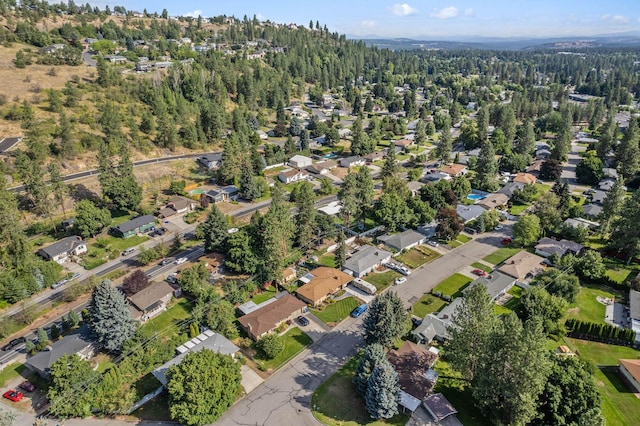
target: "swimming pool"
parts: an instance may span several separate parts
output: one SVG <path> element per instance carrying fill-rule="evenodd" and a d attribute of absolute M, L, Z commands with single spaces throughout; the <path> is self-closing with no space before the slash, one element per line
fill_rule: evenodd
<path fill-rule="evenodd" d="M 338 157 L 338 155 L 337 154 L 332 152 L 332 153 L 324 155 L 323 158 L 328 159 L 333 159 Z"/>
<path fill-rule="evenodd" d="M 478 194 L 469 194 L 467 197 L 468 199 L 476 201 L 485 198 L 485 196 Z"/>

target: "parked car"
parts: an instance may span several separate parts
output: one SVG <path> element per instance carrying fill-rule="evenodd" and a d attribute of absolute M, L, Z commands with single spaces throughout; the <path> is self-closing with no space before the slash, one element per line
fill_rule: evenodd
<path fill-rule="evenodd" d="M 436 241 L 434 240 L 430 240 L 426 243 L 429 245 L 433 247 L 438 247 L 439 245 L 440 244 Z"/>
<path fill-rule="evenodd" d="M 18 402 L 23 399 L 24 395 L 21 392 L 13 390 L 7 390 L 3 395 L 3 397 L 10 400 L 14 402 Z"/>
<path fill-rule="evenodd" d="M 168 276 L 167 275 L 166 281 L 171 284 L 174 284 L 178 282 L 178 274 L 174 272 Z"/>
<path fill-rule="evenodd" d="M 182 258 L 179 258 L 175 260 L 175 264 L 177 264 L 179 265 L 188 261 L 188 258 L 184 257 L 180 257 Z"/>
<path fill-rule="evenodd" d="M 360 316 L 367 311 L 368 307 L 367 304 L 361 304 L 352 311 L 350 315 L 351 317 L 356 318 Z"/>
<path fill-rule="evenodd" d="M 487 276 L 487 273 L 484 271 L 480 269 L 474 269 L 472 272 L 472 273 L 481 277 L 483 277 Z"/>
<path fill-rule="evenodd" d="M 298 316 L 296 319 L 297 322 L 302 326 L 308 326 L 310 323 L 308 319 L 306 317 L 302 316 Z"/>
<path fill-rule="evenodd" d="M 127 248 L 129 249 L 125 249 L 121 254 L 122 256 L 126 256 L 132 254 L 135 250 L 135 248 Z"/>
<path fill-rule="evenodd" d="M 407 281 L 406 277 L 399 277 L 395 279 L 394 284 L 395 285 L 397 285 L 405 283 Z"/>
<path fill-rule="evenodd" d="M 512 239 L 508 237 L 506 237 L 502 239 L 502 244 L 504 245 L 508 245 L 512 243 Z"/>
<path fill-rule="evenodd" d="M 404 266 L 402 266 L 398 268 L 398 272 L 399 272 L 404 275 L 411 275 L 411 270 Z"/>
<path fill-rule="evenodd" d="M 502 225 L 498 225 L 493 229 L 496 231 L 502 230 L 503 228 L 503 226 Z"/>
<path fill-rule="evenodd" d="M 163 259 L 160 263 L 161 266 L 165 266 L 171 263 L 172 261 L 173 260 L 166 258 L 168 259 Z"/>
<path fill-rule="evenodd" d="M 68 282 L 68 279 L 63 279 L 51 285 L 51 288 L 54 289 L 58 288 L 64 285 Z"/>
<path fill-rule="evenodd" d="M 18 386 L 22 389 L 28 392 L 33 392 L 36 388 L 34 384 L 29 381 L 24 381 Z"/>
<path fill-rule="evenodd" d="M 11 340 L 11 341 L 2 347 L 2 351 L 8 351 L 12 349 L 22 343 L 26 342 L 26 338 L 22 337 L 17 338 Z"/>
<path fill-rule="evenodd" d="M 82 273 L 77 272 L 73 274 L 71 278 L 72 279 L 76 279 L 80 278 L 81 274 Z"/>

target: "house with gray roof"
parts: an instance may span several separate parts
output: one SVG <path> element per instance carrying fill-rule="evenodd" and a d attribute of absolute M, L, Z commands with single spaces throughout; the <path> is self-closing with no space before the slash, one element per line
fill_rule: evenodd
<path fill-rule="evenodd" d="M 420 342 L 423 341 L 427 344 L 435 340 L 442 342 L 449 338 L 448 328 L 450 327 L 452 319 L 458 307 L 462 302 L 463 298 L 459 297 L 454 299 L 451 303 L 443 308 L 440 312 L 426 315 L 421 324 L 412 331 L 412 335 L 416 341 Z"/>
<path fill-rule="evenodd" d="M 77 256 L 86 253 L 88 249 L 86 243 L 78 236 L 71 236 L 62 239 L 46 247 L 40 249 L 37 253 L 38 255 L 46 260 L 51 260 L 56 262 L 62 264 L 69 260 L 69 256 Z"/>
<path fill-rule="evenodd" d="M 474 204 L 475 205 L 468 205 L 458 204 L 456 207 L 456 211 L 459 217 L 463 220 L 465 224 L 470 222 L 476 219 L 483 214 L 486 210 L 482 206 Z"/>
<path fill-rule="evenodd" d="M 345 263 L 342 269 L 345 272 L 357 278 L 360 278 L 372 271 L 376 267 L 391 260 L 392 253 L 370 245 L 366 245 L 353 254 Z"/>
<path fill-rule="evenodd" d="M 216 153 L 211 153 L 205 154 L 197 158 L 196 160 L 199 164 L 208 169 L 216 169 L 222 165 L 223 157 L 223 152 L 218 152 Z"/>
<path fill-rule="evenodd" d="M 111 234 L 117 237 L 124 238 L 128 238 L 132 236 L 150 231 L 151 229 L 155 227 L 156 218 L 151 215 L 144 215 L 135 218 L 111 228 Z"/>
<path fill-rule="evenodd" d="M 497 193 L 504 194 L 511 199 L 513 196 L 516 190 L 521 190 L 527 185 L 521 182 L 510 182 L 500 189 Z"/>
<path fill-rule="evenodd" d="M 586 228 L 593 230 L 597 229 L 600 225 L 600 223 L 592 221 L 582 218 L 567 218 L 563 223 L 564 226 L 569 226 L 573 228 L 577 228 L 581 227 Z"/>
<path fill-rule="evenodd" d="M 581 252 L 584 246 L 578 243 L 565 239 L 557 240 L 547 237 L 543 237 L 535 247 L 535 253 L 544 257 L 549 257 L 553 255 L 563 256 L 568 253 L 576 255 Z"/>
<path fill-rule="evenodd" d="M 408 250 L 418 245 L 423 243 L 425 240 L 425 236 L 413 230 L 409 229 L 401 233 L 391 235 L 387 234 L 382 236 L 377 237 L 377 240 L 384 243 L 386 246 L 391 248 L 399 252 L 403 250 Z"/>
<path fill-rule="evenodd" d="M 603 209 L 601 205 L 591 203 L 587 204 L 584 204 L 582 207 L 583 212 L 585 216 L 589 217 L 596 218 L 601 214 Z"/>
<path fill-rule="evenodd" d="M 4 153 L 19 143 L 24 138 L 20 137 L 8 137 L 0 139 L 0 153 Z"/>
<path fill-rule="evenodd" d="M 349 168 L 359 166 L 363 166 L 366 164 L 366 160 L 364 157 L 356 156 L 352 156 L 344 158 L 343 158 L 339 160 L 339 166 L 345 168 Z"/>
<path fill-rule="evenodd" d="M 224 187 L 216 189 L 212 189 L 205 192 L 200 197 L 206 197 L 212 202 L 220 202 L 233 200 L 237 199 L 239 193 L 239 189 L 233 185 L 229 185 Z"/>
<path fill-rule="evenodd" d="M 630 290 L 629 299 L 629 319 L 632 330 L 636 332 L 636 343 L 640 343 L 640 292 L 634 290 Z"/>
<path fill-rule="evenodd" d="M 485 277 L 481 277 L 472 282 L 464 291 L 465 292 L 476 285 L 484 285 L 487 290 L 487 292 L 491 297 L 493 301 L 495 301 L 510 290 L 516 284 L 516 279 L 507 275 L 496 271 Z"/>

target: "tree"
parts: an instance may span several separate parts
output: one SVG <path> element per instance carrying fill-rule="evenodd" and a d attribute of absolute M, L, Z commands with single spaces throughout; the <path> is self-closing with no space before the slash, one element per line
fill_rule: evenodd
<path fill-rule="evenodd" d="M 98 341 L 107 351 L 114 352 L 119 352 L 124 342 L 133 337 L 135 333 L 136 325 L 132 318 L 128 303 L 124 295 L 117 290 L 112 284 L 110 280 L 106 279 L 100 282 L 94 291 L 88 308 L 91 318 L 89 325 L 96 336 Z"/>
<path fill-rule="evenodd" d="M 558 196 L 552 192 L 548 192 L 537 200 L 534 206 L 534 213 L 538 218 L 543 230 L 543 235 L 547 232 L 551 231 L 562 222 Z"/>
<path fill-rule="evenodd" d="M 579 276 L 588 280 L 598 280 L 604 277 L 607 268 L 599 251 L 591 250 L 586 250 L 574 265 L 574 269 Z"/>
<path fill-rule="evenodd" d="M 391 347 L 396 339 L 403 335 L 406 331 L 407 320 L 408 316 L 401 300 L 395 292 L 390 291 L 377 296 L 371 304 L 368 312 L 364 319 L 363 326 L 365 333 L 365 341 L 369 344 L 378 343 L 385 347 Z"/>
<path fill-rule="evenodd" d="M 257 260 L 251 246 L 252 242 L 250 236 L 245 229 L 242 229 L 228 236 L 227 241 L 227 255 L 225 261 L 225 266 L 233 272 L 251 274 L 255 272 Z"/>
<path fill-rule="evenodd" d="M 413 211 L 408 207 L 407 202 L 402 196 L 402 195 L 395 192 L 385 192 L 380 198 L 376 204 L 375 210 L 375 214 L 379 221 L 391 232 L 395 232 L 395 231 L 411 222 L 414 218 Z"/>
<path fill-rule="evenodd" d="M 567 301 L 570 304 L 574 303 L 580 290 L 580 283 L 578 277 L 570 273 L 553 268 L 551 268 L 536 277 L 535 283 L 540 287 L 546 288 L 549 294 L 561 297 Z"/>
<path fill-rule="evenodd" d="M 68 185 L 63 181 L 58 162 L 53 162 L 49 164 L 48 169 L 50 177 L 50 185 L 53 196 L 56 203 L 63 209 L 63 215 L 66 219 L 66 212 L 64 204 L 66 194 L 68 193 Z"/>
<path fill-rule="evenodd" d="M 333 127 L 330 127 L 326 132 L 325 137 L 325 141 L 326 145 L 332 147 L 336 145 L 336 144 L 340 142 L 340 136 L 337 128 Z"/>
<path fill-rule="evenodd" d="M 367 392 L 369 378 L 370 378 L 376 366 L 381 364 L 387 362 L 386 354 L 383 346 L 379 344 L 375 343 L 366 346 L 358 361 L 353 379 L 357 393 L 363 397 L 365 397 Z"/>
<path fill-rule="evenodd" d="M 63 418 L 72 417 L 86 417 L 91 415 L 91 411 L 93 399 L 93 390 L 100 374 L 93 370 L 89 361 L 81 360 L 79 356 L 75 355 L 64 355 L 52 364 L 50 374 L 50 382 L 47 394 L 47 399 L 51 402 L 50 410 L 53 415 Z"/>
<path fill-rule="evenodd" d="M 367 391 L 365 398 L 365 405 L 368 412 L 373 419 L 388 419 L 398 414 L 398 402 L 400 389 L 398 375 L 392 366 L 388 362 L 377 365 L 374 369 L 368 382 Z"/>
<path fill-rule="evenodd" d="M 314 233 L 315 219 L 317 212 L 314 205 L 315 197 L 313 190 L 313 186 L 310 182 L 306 181 L 296 185 L 297 192 L 296 201 L 296 206 L 298 211 L 295 218 L 296 224 L 296 237 L 297 245 L 302 248 L 309 249 L 314 239 Z"/>
<path fill-rule="evenodd" d="M 186 180 L 180 180 L 178 181 L 171 181 L 168 189 L 171 194 L 176 195 L 185 195 Z"/>
<path fill-rule="evenodd" d="M 426 124 L 424 120 L 420 119 L 419 118 L 415 131 L 415 143 L 419 146 L 421 146 L 425 144 L 427 139 L 426 128 Z"/>
<path fill-rule="evenodd" d="M 67 317 L 67 323 L 69 324 L 69 328 L 74 328 L 78 326 L 80 322 L 80 319 L 78 315 L 75 311 L 71 310 L 70 310 Z"/>
<path fill-rule="evenodd" d="M 341 228 L 338 233 L 337 242 L 337 246 L 335 254 L 335 264 L 337 268 L 341 268 L 346 263 L 347 251 L 347 247 L 346 245 L 344 232 Z"/>
<path fill-rule="evenodd" d="M 546 333 L 555 334 L 558 330 L 558 322 L 564 315 L 568 306 L 567 301 L 560 297 L 551 294 L 545 289 L 541 287 L 531 287 L 524 292 L 521 298 L 521 314 L 524 319 L 531 319 L 537 317 L 541 320 L 541 323 L 544 328 Z"/>
<path fill-rule="evenodd" d="M 50 341 L 46 331 L 42 328 L 38 328 L 36 334 L 37 339 L 37 343 L 34 349 L 38 352 L 43 350 L 49 345 Z"/>
<path fill-rule="evenodd" d="M 275 334 L 268 334 L 261 339 L 258 343 L 259 348 L 263 354 L 267 359 L 272 359 L 281 353 L 284 349 L 284 343 L 282 339 L 279 335 Z"/>
<path fill-rule="evenodd" d="M 235 362 L 231 356 L 219 354 L 207 349 L 196 352 L 189 352 L 180 364 L 171 366 L 167 372 L 167 389 L 169 396 L 169 411 L 173 420 L 191 426 L 198 426 L 214 422 L 232 405 L 236 398 L 241 378 L 239 363 Z"/>
<path fill-rule="evenodd" d="M 562 173 L 562 166 L 561 162 L 553 158 L 549 158 L 541 164 L 540 177 L 542 179 L 553 181 L 557 181 L 560 177 Z"/>
<path fill-rule="evenodd" d="M 631 197 L 626 199 L 622 208 L 618 219 L 614 221 L 612 234 L 609 240 L 615 248 L 627 254 L 629 261 L 640 253 L 640 226 L 637 224 L 640 223 L 640 190 L 636 190 Z"/>
<path fill-rule="evenodd" d="M 532 214 L 527 214 L 520 217 L 517 222 L 513 226 L 513 234 L 516 242 L 522 246 L 526 247 L 535 243 L 539 240 L 542 230 L 541 231 L 540 219 L 536 216 Z"/>
<path fill-rule="evenodd" d="M 374 183 L 369 169 L 365 166 L 359 168 L 356 174 L 356 189 L 355 193 L 357 204 L 357 215 L 364 227 L 367 212 L 370 208 L 374 193 Z"/>
<path fill-rule="evenodd" d="M 73 225 L 74 229 L 84 238 L 87 238 L 95 236 L 111 223 L 111 212 L 106 208 L 101 208 L 95 205 L 91 200 L 83 199 L 78 202 L 75 207 L 76 215 L 75 221 Z"/>
<path fill-rule="evenodd" d="M 477 189 L 485 191 L 492 192 L 499 186 L 496 181 L 496 177 L 498 170 L 498 163 L 495 157 L 495 151 L 491 142 L 487 141 L 482 145 L 475 170 L 476 174 L 474 180 L 474 184 Z"/>
<path fill-rule="evenodd" d="M 347 228 L 350 228 L 353 217 L 357 215 L 357 201 L 356 197 L 358 184 L 356 174 L 349 170 L 343 181 L 343 183 L 338 193 L 338 199 L 341 205 L 340 216 Z"/>
<path fill-rule="evenodd" d="M 437 222 L 436 233 L 437 238 L 449 241 L 457 237 L 464 228 L 464 222 L 458 215 L 455 209 L 445 208 L 441 208 L 438 212 L 435 218 Z"/>
<path fill-rule="evenodd" d="M 601 225 L 600 229 L 603 235 L 607 235 L 611 229 L 612 225 L 619 217 L 620 212 L 624 204 L 624 200 L 626 195 L 623 179 L 619 176 L 618 178 L 604 200 L 603 203 L 602 211 L 599 218 Z"/>
<path fill-rule="evenodd" d="M 151 284 L 147 275 L 142 269 L 137 269 L 123 279 L 122 289 L 127 296 L 131 296 L 146 288 Z"/>
<path fill-rule="evenodd" d="M 603 175 L 602 169 L 603 165 L 601 160 L 597 156 L 595 151 L 587 151 L 579 162 L 576 167 L 576 176 L 579 183 L 591 185 L 595 185 L 602 179 Z"/>
<path fill-rule="evenodd" d="M 530 157 L 534 151 L 536 146 L 535 143 L 536 137 L 535 139 L 534 125 L 529 121 L 527 121 L 518 127 L 514 151 L 518 154 L 524 155 Z"/>
<path fill-rule="evenodd" d="M 210 329 L 223 335 L 229 339 L 235 339 L 238 335 L 238 331 L 234 325 L 235 317 L 235 308 L 231 303 L 225 300 L 210 305 L 206 317 L 206 324 Z"/>
<path fill-rule="evenodd" d="M 437 142 L 435 150 L 435 154 L 437 159 L 444 163 L 449 163 L 452 150 L 452 140 L 450 130 L 451 129 L 447 128 L 442 130 L 439 141 Z"/>
<path fill-rule="evenodd" d="M 206 294 L 206 290 L 209 286 L 209 278 L 210 274 L 204 262 L 200 262 L 190 268 L 182 270 L 179 277 L 178 282 L 184 292 L 199 298 Z"/>
<path fill-rule="evenodd" d="M 228 237 L 228 225 L 225 217 L 216 204 L 212 204 L 211 209 L 202 227 L 204 239 L 204 247 L 207 252 L 217 252 L 223 250 Z"/>
<path fill-rule="evenodd" d="M 397 162 L 395 150 L 395 144 L 391 143 L 385 154 L 384 161 L 380 176 L 384 179 L 386 178 L 395 176 L 398 173 L 399 169 Z"/>
<path fill-rule="evenodd" d="M 632 117 L 620 143 L 616 151 L 616 159 L 619 171 L 623 178 L 630 179 L 637 174 L 640 169 L 640 149 L 639 145 L 640 139 L 640 131 L 638 128 L 638 120 Z"/>

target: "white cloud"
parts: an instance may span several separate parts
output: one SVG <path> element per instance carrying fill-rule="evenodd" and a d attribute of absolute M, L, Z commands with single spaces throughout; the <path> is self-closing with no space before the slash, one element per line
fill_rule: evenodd
<path fill-rule="evenodd" d="M 474 10 L 471 8 L 467 8 L 466 10 L 465 8 L 464 15 L 467 16 L 474 16 Z"/>
<path fill-rule="evenodd" d="M 623 15 L 612 15 L 606 14 L 602 16 L 603 21 L 604 20 L 609 21 L 615 24 L 627 24 L 630 22 L 629 18 Z"/>
<path fill-rule="evenodd" d="M 198 18 L 196 17 L 201 16 L 202 16 L 203 13 L 202 10 L 193 10 L 195 11 L 185 13 L 181 16 L 188 17 Z"/>
<path fill-rule="evenodd" d="M 391 7 L 391 11 L 393 15 L 400 16 L 405 16 L 412 15 L 417 13 L 417 9 L 409 5 L 410 4 L 404 3 L 401 4 L 397 3 L 399 4 L 395 4 Z"/>
<path fill-rule="evenodd" d="M 368 29 L 372 29 L 376 27 L 377 27 L 377 22 L 373 20 L 363 20 L 360 25 L 363 28 Z"/>
<path fill-rule="evenodd" d="M 258 19 L 260 21 L 265 21 L 266 19 L 266 18 L 263 14 L 259 13 L 256 14 L 256 19 Z"/>
<path fill-rule="evenodd" d="M 453 6 L 449 6 L 440 10 L 436 10 L 432 11 L 430 15 L 433 17 L 440 19 L 448 19 L 453 18 L 458 16 L 460 11 L 457 7 Z"/>

